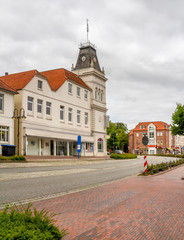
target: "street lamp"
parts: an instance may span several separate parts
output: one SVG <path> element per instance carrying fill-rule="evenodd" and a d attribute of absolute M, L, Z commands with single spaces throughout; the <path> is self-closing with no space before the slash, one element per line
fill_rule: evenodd
<path fill-rule="evenodd" d="M 20 121 L 19 120 L 21 119 L 25 120 L 23 119 L 26 119 L 25 112 L 24 108 L 22 108 L 18 111 L 17 107 L 16 109 L 15 107 L 12 118 L 13 120 L 18 119 L 18 134 L 17 132 L 18 141 L 17 146 L 18 152 L 17 153 L 19 156 L 19 134 L 20 136 L 19 127 Z"/>

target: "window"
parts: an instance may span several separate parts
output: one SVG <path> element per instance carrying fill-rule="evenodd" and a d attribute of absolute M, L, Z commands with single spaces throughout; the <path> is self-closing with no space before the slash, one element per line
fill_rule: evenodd
<path fill-rule="evenodd" d="M 80 89 L 81 88 L 77 87 L 77 97 L 80 97 Z"/>
<path fill-rule="evenodd" d="M 33 97 L 28 96 L 28 102 L 26 103 L 28 103 L 27 107 L 28 111 L 33 111 Z"/>
<path fill-rule="evenodd" d="M 85 112 L 85 125 L 88 125 L 88 113 Z"/>
<path fill-rule="evenodd" d="M 84 92 L 84 99 L 86 99 L 87 101 L 88 97 L 88 91 L 86 89 Z"/>
<path fill-rule="evenodd" d="M 103 93 L 101 93 L 101 101 L 103 101 Z"/>
<path fill-rule="evenodd" d="M 157 136 L 163 136 L 163 133 L 161 132 L 157 132 Z"/>
<path fill-rule="evenodd" d="M 64 120 L 64 106 L 60 106 L 60 120 Z"/>
<path fill-rule="evenodd" d="M 42 90 L 42 83 L 44 83 L 40 80 L 38 80 L 38 89 L 41 90 Z"/>
<path fill-rule="evenodd" d="M 80 119 L 81 111 L 79 110 L 77 110 L 77 123 L 80 124 Z"/>
<path fill-rule="evenodd" d="M 93 152 L 94 146 L 94 144 L 92 143 L 86 143 L 86 152 Z"/>
<path fill-rule="evenodd" d="M 68 121 L 71 122 L 72 122 L 72 108 L 68 108 Z"/>
<path fill-rule="evenodd" d="M 145 125 L 143 125 L 143 129 L 145 129 Z"/>
<path fill-rule="evenodd" d="M 3 142 L 8 142 L 9 128 L 10 127 L 0 126 L 0 141 Z"/>
<path fill-rule="evenodd" d="M 98 93 L 96 89 L 95 91 L 95 97 L 96 101 L 98 97 Z"/>
<path fill-rule="evenodd" d="M 51 102 L 46 102 L 46 115 L 51 115 Z"/>
<path fill-rule="evenodd" d="M 149 140 L 149 144 L 152 145 L 154 144 L 154 139 L 150 138 Z"/>
<path fill-rule="evenodd" d="M 150 132 L 149 134 L 149 138 L 154 138 L 154 132 Z"/>
<path fill-rule="evenodd" d="M 142 125 L 140 125 L 140 129 L 142 129 Z"/>
<path fill-rule="evenodd" d="M 103 152 L 103 139 L 99 138 L 98 141 L 98 152 Z"/>
<path fill-rule="evenodd" d="M 43 101 L 39 99 L 37 99 L 37 111 L 38 113 L 42 113 L 42 107 Z"/>
<path fill-rule="evenodd" d="M 136 133 L 136 136 L 139 137 L 139 133 Z"/>
<path fill-rule="evenodd" d="M 4 95 L 2 94 L 0 94 L 0 112 L 3 112 L 4 102 Z"/>
<path fill-rule="evenodd" d="M 68 93 L 72 94 L 72 84 L 70 83 L 68 83 Z"/>

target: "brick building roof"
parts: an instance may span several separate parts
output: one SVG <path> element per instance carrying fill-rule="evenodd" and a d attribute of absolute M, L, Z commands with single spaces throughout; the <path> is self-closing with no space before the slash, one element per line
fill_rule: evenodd
<path fill-rule="evenodd" d="M 90 90 L 89 86 L 86 85 L 81 78 L 80 78 L 75 74 L 67 70 L 61 68 L 61 69 L 52 70 L 41 72 L 36 71 L 38 70 L 32 70 L 18 73 L 5 75 L 6 76 L 1 76 L 0 79 L 10 87 L 16 90 L 20 90 L 24 88 L 32 79 L 35 75 L 38 75 L 47 79 L 49 83 L 52 90 L 55 91 L 67 80 L 70 80 L 76 83 L 77 84 L 82 86 Z"/>
<path fill-rule="evenodd" d="M 137 124 L 135 128 L 131 130 L 132 131 L 128 134 L 131 135 L 132 135 L 134 131 L 146 131 L 148 130 L 148 126 L 151 124 L 155 125 L 157 130 L 163 130 L 167 128 L 165 127 L 166 125 L 168 130 L 169 128 L 171 126 L 166 123 L 161 121 L 154 121 L 152 122 L 141 122 L 138 124 Z M 142 126 L 142 127 L 141 129 L 140 126 Z M 143 126 L 144 126 L 146 127 L 143 128 Z"/>
<path fill-rule="evenodd" d="M 15 94 L 17 93 L 15 89 L 12 88 L 5 83 L 1 80 L 0 81 L 0 89 L 2 89 Z"/>

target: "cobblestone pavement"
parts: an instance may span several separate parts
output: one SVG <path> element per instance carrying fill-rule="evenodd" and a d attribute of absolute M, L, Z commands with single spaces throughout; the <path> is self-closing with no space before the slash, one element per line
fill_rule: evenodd
<path fill-rule="evenodd" d="M 160 175 L 143 177 L 132 177 L 91 189 L 54 198 L 35 202 L 34 205 L 39 211 L 44 208 L 55 214 L 56 225 L 62 228 L 67 228 L 69 233 L 65 238 L 67 240 L 91 240 L 95 239 L 102 240 L 110 240 L 114 239 L 129 240 L 149 240 L 184 240 L 184 180 L 180 180 L 184 175 L 184 166 L 178 168 Z"/>

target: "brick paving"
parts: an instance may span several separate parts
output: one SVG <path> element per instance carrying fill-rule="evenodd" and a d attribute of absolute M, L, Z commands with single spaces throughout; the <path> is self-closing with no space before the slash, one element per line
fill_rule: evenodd
<path fill-rule="evenodd" d="M 69 233 L 64 239 L 67 240 L 91 240 L 95 239 L 102 240 L 113 240 L 111 239 L 122 240 L 183 240 L 184 238 L 184 180 L 180 180 L 184 175 L 184 166 L 178 168 L 163 174 L 155 176 L 139 177 L 133 177 L 91 189 L 54 198 L 35 202 L 34 205 L 39 211 L 44 208 L 55 214 L 56 225 L 62 228 L 67 228 Z"/>

